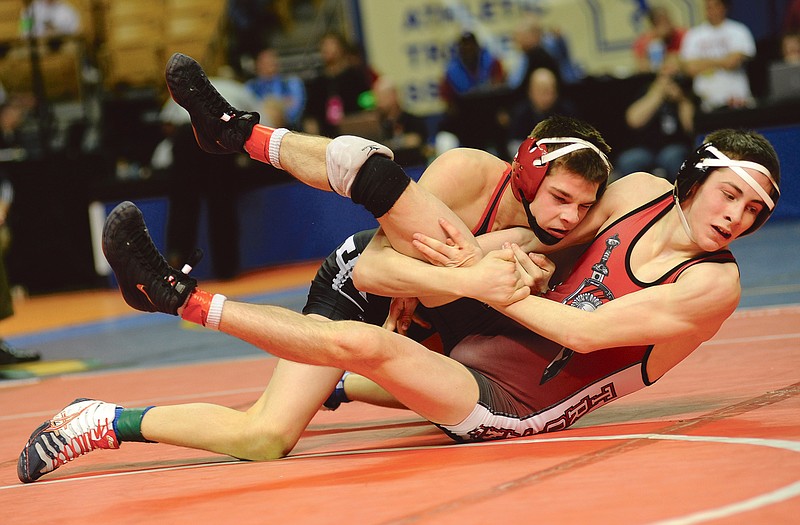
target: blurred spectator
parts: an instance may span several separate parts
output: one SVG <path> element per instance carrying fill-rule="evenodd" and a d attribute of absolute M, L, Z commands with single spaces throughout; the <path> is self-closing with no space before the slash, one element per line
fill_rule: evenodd
<path fill-rule="evenodd" d="M 680 77 L 677 57 L 672 57 L 663 64 L 659 72 L 644 94 L 629 106 L 625 115 L 626 123 L 635 136 L 635 146 L 623 151 L 619 154 L 615 163 L 615 178 L 639 171 L 647 171 L 669 180 L 674 181 L 684 159 L 688 156 L 692 143 L 695 106 L 687 79 Z"/>
<path fill-rule="evenodd" d="M 19 161 L 32 157 L 36 157 L 40 152 L 40 146 L 37 135 L 28 118 L 34 105 L 31 97 L 25 95 L 10 97 L 4 103 L 0 103 L 0 161 Z"/>
<path fill-rule="evenodd" d="M 211 265 L 214 277 L 224 279 L 233 278 L 239 272 L 239 249 L 237 201 L 238 195 L 231 172 L 238 169 L 241 156 L 208 154 L 200 149 L 195 139 L 188 112 L 169 99 L 162 110 L 161 115 L 166 137 L 157 147 L 152 160 L 153 168 L 165 170 L 170 181 L 169 214 L 167 225 L 166 256 L 172 266 L 181 268 L 197 247 L 198 227 L 202 200 L 206 203 L 208 214 L 208 238 L 211 251 Z M 217 76 L 210 78 L 211 83 L 234 107 L 251 108 L 258 106 L 258 101 L 244 85 L 235 79 L 231 68 L 222 67 Z"/>
<path fill-rule="evenodd" d="M 525 16 L 516 28 L 513 35 L 513 40 L 516 46 L 514 51 L 515 57 L 510 61 L 514 64 L 509 71 L 507 81 L 514 94 L 515 102 L 527 99 L 528 87 L 532 72 L 540 68 L 546 68 L 552 71 L 560 85 L 561 81 L 559 65 L 555 58 L 546 50 L 542 43 L 544 31 L 537 16 L 530 14 Z"/>
<path fill-rule="evenodd" d="M 552 116 L 557 115 L 576 117 L 577 113 L 575 108 L 571 102 L 561 96 L 556 76 L 552 70 L 543 67 L 531 72 L 527 99 L 518 103 L 512 110 L 509 125 L 509 140 L 508 151 L 513 152 L 517 151 L 521 143 L 529 136 L 532 129 L 541 121 Z"/>
<path fill-rule="evenodd" d="M 682 40 L 685 34 L 685 29 L 674 25 L 669 10 L 664 6 L 654 6 L 647 10 L 646 17 L 649 24 L 649 29 L 640 35 L 633 44 L 633 51 L 635 58 L 638 72 L 658 72 L 664 62 L 667 58 L 679 55 Z"/>
<path fill-rule="evenodd" d="M 504 127 L 498 116 L 508 92 L 504 70 L 498 59 L 491 55 L 489 51 L 480 46 L 474 34 L 470 32 L 466 32 L 461 35 L 456 45 L 455 51 L 445 67 L 445 72 L 440 87 L 440 95 L 447 107 L 436 137 L 436 154 L 459 146 L 476 148 L 492 151 L 502 158 L 507 157 Z"/>
<path fill-rule="evenodd" d="M 260 102 L 261 123 L 275 128 L 280 127 L 299 129 L 306 99 L 305 87 L 301 79 L 295 75 L 282 75 L 280 69 L 280 58 L 276 50 L 269 48 L 265 48 L 258 53 L 255 63 L 255 77 L 247 81 L 245 85 Z"/>
<path fill-rule="evenodd" d="M 373 91 L 375 99 L 375 105 L 381 129 L 381 136 L 378 141 L 391 148 L 395 155 L 395 161 L 402 166 L 418 166 L 427 164 L 427 144 L 428 132 L 426 123 L 423 119 L 406 111 L 401 104 L 397 87 L 392 80 L 386 77 L 381 77 L 373 84 Z"/>
<path fill-rule="evenodd" d="M 694 79 L 693 90 L 701 102 L 701 110 L 706 112 L 725 107 L 735 108 L 753 105 L 753 99 L 747 74 L 744 66 L 745 62 L 755 56 L 756 46 L 751 32 L 743 23 L 726 18 L 730 0 L 704 0 L 707 21 L 701 25 L 690 28 L 685 35 L 681 48 L 681 58 L 684 63 L 684 71 Z"/>
<path fill-rule="evenodd" d="M 9 98 L 0 82 L 0 320 L 13 316 L 13 305 L 5 261 L 11 242 L 11 234 L 7 221 L 14 195 L 13 186 L 4 173 L 2 162 L 22 161 L 29 156 L 26 146 L 26 141 L 21 131 L 27 109 L 25 105 L 13 98 Z M 13 348 L 0 337 L 0 365 L 39 360 L 40 356 L 35 354 Z"/>
<path fill-rule="evenodd" d="M 379 76 L 378 72 L 366 60 L 364 48 L 360 45 L 354 44 L 348 44 L 346 48 L 346 53 L 351 66 L 362 74 L 368 86 L 372 86 Z M 360 104 L 363 108 L 365 104 Z"/>
<path fill-rule="evenodd" d="M 5 260 L 11 241 L 11 234 L 6 221 L 13 198 L 13 188 L 10 182 L 0 174 L 0 320 L 11 317 L 14 313 L 9 281 L 6 270 Z M 6 365 L 40 360 L 39 354 L 14 348 L 0 337 L 0 365 Z M 0 147 L 6 148 L 6 144 L 0 144 Z"/>
<path fill-rule="evenodd" d="M 784 64 L 800 64 L 800 30 L 798 31 L 784 34 L 781 40 L 781 57 Z"/>
<path fill-rule="evenodd" d="M 572 84 L 578 82 L 584 77 L 584 73 L 582 69 L 577 63 L 572 60 L 567 40 L 562 34 L 559 28 L 553 28 L 549 31 L 546 31 L 542 38 L 542 45 L 558 64 L 560 74 L 562 82 L 566 84 Z"/>
<path fill-rule="evenodd" d="M 20 143 L 21 141 L 20 132 L 25 113 L 25 109 L 19 105 L 9 101 L 10 102 L 0 104 L 0 148 L 5 149 L 17 148 L 22 147 Z"/>
<path fill-rule="evenodd" d="M 338 127 L 345 115 L 364 110 L 359 104 L 359 97 L 371 89 L 366 76 L 364 67 L 354 67 L 351 47 L 340 33 L 330 32 L 323 36 L 319 47 L 323 63 L 321 73 L 306 83 L 307 98 L 306 109 L 303 119 L 304 130 L 309 133 L 327 136 L 337 136 Z"/>
<path fill-rule="evenodd" d="M 800 0 L 792 0 L 788 6 L 784 17 L 783 28 L 784 33 L 800 32 Z"/>
<path fill-rule="evenodd" d="M 259 51 L 270 46 L 272 36 L 281 29 L 281 22 L 279 14 L 274 9 L 274 0 L 227 0 L 227 19 L 229 24 L 228 39 L 228 61 L 239 74 L 252 73 L 253 62 Z"/>
<path fill-rule="evenodd" d="M 21 21 L 20 25 L 22 36 L 31 36 L 37 38 L 50 38 L 75 35 L 80 31 L 80 18 L 76 9 L 66 1 L 60 0 L 33 0 L 24 2 L 24 6 L 21 13 Z"/>

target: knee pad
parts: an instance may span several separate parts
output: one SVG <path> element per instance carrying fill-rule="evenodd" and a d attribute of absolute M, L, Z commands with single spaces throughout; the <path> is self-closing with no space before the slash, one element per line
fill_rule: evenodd
<path fill-rule="evenodd" d="M 354 203 L 363 205 L 377 219 L 390 210 L 409 184 L 411 179 L 398 164 L 388 158 L 381 155 L 376 155 L 367 159 L 359 171 L 352 184 L 351 198 Z"/>
<path fill-rule="evenodd" d="M 326 166 L 329 184 L 336 193 L 346 197 L 351 197 L 351 188 L 358 172 L 368 159 L 377 154 L 393 159 L 393 152 L 388 148 L 376 142 L 355 136 L 345 135 L 337 137 L 330 142 L 326 149 Z"/>

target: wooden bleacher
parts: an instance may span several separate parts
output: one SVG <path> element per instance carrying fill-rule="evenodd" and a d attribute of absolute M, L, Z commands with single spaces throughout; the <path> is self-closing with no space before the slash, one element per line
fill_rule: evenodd
<path fill-rule="evenodd" d="M 42 79 L 44 94 L 48 99 L 54 100 L 77 99 L 81 96 L 80 63 L 83 43 L 81 38 L 67 37 L 58 42 L 32 41 L 22 36 L 20 21 L 23 3 L 19 0 L 0 0 L 0 81 L 8 93 L 12 95 L 19 93 L 34 93 L 33 63 L 38 63 Z"/>
<path fill-rule="evenodd" d="M 222 55 L 222 27 L 225 11 L 226 0 L 137 0 L 133 2 L 121 2 L 117 0 L 94 0 L 99 3 L 103 37 L 98 48 L 105 86 L 110 89 L 121 85 L 162 87 L 164 66 L 169 56 L 177 50 L 189 54 L 208 65 L 215 65 Z"/>
<path fill-rule="evenodd" d="M 226 0 L 66 0 L 76 8 L 81 18 L 81 35 L 64 39 L 65 44 L 57 48 L 44 42 L 34 42 L 41 69 L 45 95 L 50 101 L 77 100 L 82 96 L 82 66 L 95 63 L 100 70 L 103 87 L 108 91 L 126 87 L 151 87 L 163 91 L 163 72 L 166 61 L 173 52 L 180 51 L 195 57 L 207 67 L 219 65 L 223 59 L 223 29 Z M 0 0 L 0 81 L 9 93 L 33 91 L 31 48 L 32 42 L 20 35 L 21 0 Z"/>

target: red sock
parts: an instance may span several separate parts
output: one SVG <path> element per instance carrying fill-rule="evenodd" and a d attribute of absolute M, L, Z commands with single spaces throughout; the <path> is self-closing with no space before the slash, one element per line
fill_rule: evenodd
<path fill-rule="evenodd" d="M 272 128 L 261 125 L 256 125 L 253 130 L 250 136 L 245 143 L 245 149 L 254 160 L 269 164 L 279 169 L 283 169 L 280 160 L 280 147 L 284 136 L 291 131 L 285 128 Z"/>
<path fill-rule="evenodd" d="M 182 319 L 204 326 L 206 326 L 207 318 L 213 295 L 198 288 L 196 288 L 190 295 L 181 315 Z"/>
<path fill-rule="evenodd" d="M 269 147 L 270 139 L 275 129 L 262 125 L 256 125 L 253 130 L 250 136 L 245 143 L 245 149 L 253 159 L 264 163 L 271 164 L 269 152 Z"/>

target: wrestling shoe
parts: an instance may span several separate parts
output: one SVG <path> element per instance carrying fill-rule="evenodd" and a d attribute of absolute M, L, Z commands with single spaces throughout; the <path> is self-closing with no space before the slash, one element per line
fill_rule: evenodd
<path fill-rule="evenodd" d="M 189 113 L 197 142 L 203 150 L 209 153 L 222 154 L 245 152 L 244 147 L 245 142 L 250 136 L 254 126 L 260 121 L 258 113 L 241 111 L 231 106 L 223 96 L 214 88 L 201 67 L 193 58 L 176 52 L 167 63 L 165 76 L 168 88 L 173 99 Z"/>
<path fill-rule="evenodd" d="M 19 456 L 17 469 L 19 479 L 25 483 L 33 482 L 48 473 L 84 454 L 97 449 L 119 449 L 119 443 L 113 428 L 116 405 L 100 401 L 80 398 L 74 401 L 51 419 L 45 422 L 33 432 Z"/>
<path fill-rule="evenodd" d="M 178 308 L 182 306 L 197 285 L 196 280 L 170 266 L 158 250 L 150 237 L 141 212 L 133 203 L 126 201 L 116 206 L 107 217 L 102 234 L 102 249 L 117 279 L 120 290 L 126 303 L 134 309 L 147 312 L 160 312 L 176 315 Z"/>

